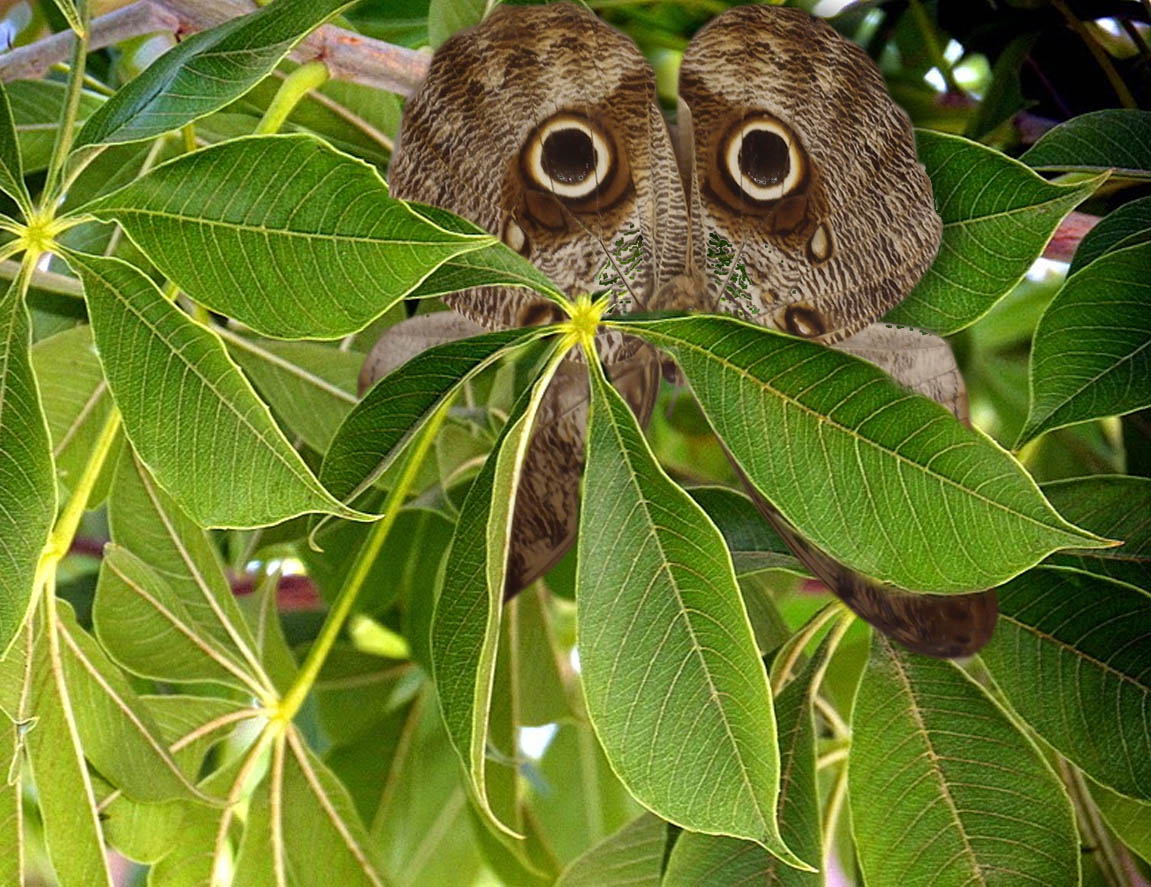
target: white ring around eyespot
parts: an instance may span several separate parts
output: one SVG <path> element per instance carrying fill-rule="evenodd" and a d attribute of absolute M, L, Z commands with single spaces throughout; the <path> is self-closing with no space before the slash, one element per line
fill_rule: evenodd
<path fill-rule="evenodd" d="M 736 184 L 748 198 L 758 201 L 776 200 L 790 193 L 800 182 L 804 173 L 804 159 L 798 149 L 791 132 L 779 122 L 763 117 L 757 117 L 748 120 L 729 140 L 725 157 L 728 173 Z M 782 182 L 766 187 L 760 186 L 745 176 L 740 167 L 739 157 L 745 135 L 755 131 L 768 131 L 780 137 L 788 148 L 789 167 L 788 174 Z"/>
<path fill-rule="evenodd" d="M 569 198 L 582 198 L 591 194 L 606 181 L 610 168 L 610 150 L 604 137 L 584 119 L 568 115 L 558 115 L 545 123 L 536 133 L 528 150 L 527 169 L 536 182 L 560 197 Z M 549 176 L 542 166 L 543 145 L 552 133 L 568 129 L 576 129 L 586 134 L 591 140 L 596 161 L 594 170 L 581 182 L 568 184 L 556 181 Z"/>

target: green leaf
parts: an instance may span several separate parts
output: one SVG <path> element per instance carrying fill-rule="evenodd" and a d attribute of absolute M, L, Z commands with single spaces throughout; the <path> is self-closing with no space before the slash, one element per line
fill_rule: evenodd
<path fill-rule="evenodd" d="M 82 325 L 61 332 L 35 343 L 31 350 L 32 364 L 40 391 L 50 436 L 57 477 L 64 486 L 71 488 L 79 478 L 113 405 L 92 339 L 90 326 Z"/>
<path fill-rule="evenodd" d="M 1084 114 L 1062 123 L 1043 135 L 1036 144 L 1023 155 L 1021 160 L 1035 169 L 1066 171 L 1085 171 L 1114 170 L 1116 174 L 1129 178 L 1151 179 L 1151 112 L 1125 109 L 1107 109 Z"/>
<path fill-rule="evenodd" d="M 151 280 L 123 261 L 68 252 L 68 260 L 83 279 L 95 340 L 111 391 L 123 415 L 125 432 L 148 469 L 200 526 L 255 527 L 274 523 L 316 510 L 354 518 L 363 516 L 342 506 L 323 489 L 273 421 L 266 405 L 257 397 L 214 333 L 190 319 L 160 293 Z"/>
<path fill-rule="evenodd" d="M 1146 384 L 1151 372 L 1151 280 L 1146 272 L 1151 265 L 1151 242 L 1108 253 L 1068 279 L 1041 317 L 1035 333 L 1030 360 L 1031 400 L 1029 415 L 1016 447 L 1046 431 L 1080 421 L 1131 412 L 1151 404 L 1151 387 Z"/>
<path fill-rule="evenodd" d="M 92 784 L 83 755 L 83 748 L 61 664 L 50 655 L 50 639 L 42 633 L 36 642 L 33 663 L 32 712 L 39 720 L 26 736 L 26 747 L 37 790 L 38 808 L 43 821 L 46 845 L 59 884 L 114 887 L 105 856 L 103 834 Z"/>
<path fill-rule="evenodd" d="M 1022 279 L 1035 259 L 1039 257 L 1062 219 L 1103 181 L 1102 176 L 1070 185 L 1050 184 L 1023 164 L 997 151 L 956 136 L 922 130 L 917 132 L 917 151 L 932 180 L 936 207 L 943 221 L 943 238 L 937 258 L 925 276 L 906 298 L 883 318 L 887 322 L 920 328 L 947 335 L 973 324 Z"/>
<path fill-rule="evenodd" d="M 66 85 L 60 81 L 38 80 L 20 80 L 5 84 L 12 112 L 25 174 L 30 174 L 44 170 L 49 163 L 65 97 Z M 81 94 L 77 111 L 77 121 L 84 121 L 104 103 L 104 97 L 84 90 Z"/>
<path fill-rule="evenodd" d="M 431 348 L 413 358 L 376 383 L 350 412 L 333 437 L 319 473 L 320 481 L 335 496 L 344 501 L 351 501 L 374 482 L 395 460 L 433 414 L 470 379 L 513 351 L 536 342 L 551 331 L 546 328 L 532 327 L 495 332 Z"/>
<path fill-rule="evenodd" d="M 237 139 L 182 156 L 160 166 L 125 187 L 82 208 L 100 219 L 118 221 L 148 258 L 193 299 L 264 334 L 280 338 L 335 338 L 358 331 L 419 285 L 438 265 L 463 253 L 491 246 L 496 240 L 485 234 L 460 234 L 432 224 L 401 201 L 392 198 L 375 168 L 338 152 L 309 135 L 269 135 Z M 471 285 L 488 282 L 478 274 Z"/>
<path fill-rule="evenodd" d="M 780 792 L 777 807 L 781 835 L 796 853 L 812 861 L 821 860 L 822 850 L 819 795 L 816 778 L 816 729 L 813 711 L 813 701 L 834 648 L 829 635 L 806 666 L 775 698 L 775 710 L 779 734 L 781 765 Z M 670 856 L 663 884 L 667 887 L 685 887 L 691 885 L 755 883 L 769 887 L 818 887 L 824 880 L 818 873 L 801 871 L 786 866 L 755 844 L 730 838 L 688 832 L 680 836 Z"/>
<path fill-rule="evenodd" d="M 1068 273 L 1073 274 L 1106 253 L 1151 240 L 1151 195 L 1125 204 L 1103 218 L 1083 237 L 1075 254 Z"/>
<path fill-rule="evenodd" d="M 448 734 L 463 764 L 471 792 L 485 817 L 500 829 L 511 831 L 493 813 L 487 794 L 485 754 L 512 524 L 521 470 L 537 412 L 560 359 L 553 353 L 544 371 L 514 407 L 500 436 L 464 501 L 448 555 L 431 628 L 431 655 L 437 694 Z"/>
<path fill-rule="evenodd" d="M 668 839 L 668 825 L 648 812 L 635 819 L 573 861 L 562 873 L 555 887 L 660 887 L 663 863 Z"/>
<path fill-rule="evenodd" d="M 781 839 L 775 812 L 780 776 L 776 728 L 770 689 L 722 536 L 699 506 L 662 471 L 649 449 L 628 405 L 593 367 L 584 487 L 578 542 L 577 593 L 581 670 L 589 715 L 614 770 L 636 799 L 661 817 L 689 829 L 755 840 L 792 865 L 805 866 Z"/>
<path fill-rule="evenodd" d="M 1090 789 L 1090 793 L 1107 824 L 1127 847 L 1145 860 L 1151 863 L 1151 805 L 1128 798 L 1092 782 Z"/>
<path fill-rule="evenodd" d="M 737 577 L 771 569 L 804 570 L 791 551 L 746 495 L 738 491 L 718 486 L 691 487 L 686 491 L 703 509 L 721 532 L 731 556 Z"/>
<path fill-rule="evenodd" d="M 945 407 L 906 391 L 878 368 L 853 356 L 728 318 L 695 317 L 653 321 L 613 323 L 669 352 L 681 367 L 713 428 L 755 486 L 809 540 L 835 558 L 876 579 L 917 591 L 960 592 L 996 586 L 1061 547 L 1098 547 L 1107 543 L 1066 523 L 1044 500 L 1035 484 L 1017 462 L 982 435 L 958 423 Z"/>
<path fill-rule="evenodd" d="M 461 30 L 479 23 L 483 17 L 488 4 L 487 0 L 430 0 L 428 7 L 428 42 L 433 47 L 438 47 L 451 36 Z"/>
<path fill-rule="evenodd" d="M 105 779 L 134 799 L 144 801 L 203 798 L 190 783 L 159 739 L 160 731 L 122 674 L 97 645 L 66 613 L 62 612 L 58 627 L 63 671 L 85 755 Z"/>
<path fill-rule="evenodd" d="M 18 741 L 18 726 L 0 710 L 0 773 L 4 774 L 0 781 L 0 882 L 15 885 L 24 884 L 24 857 L 22 787 L 19 780 L 9 782 L 9 766 L 19 767 L 18 756 L 20 748 Z"/>
<path fill-rule="evenodd" d="M 1051 558 L 1052 562 L 1081 569 L 1131 584 L 1144 590 L 1151 587 L 1151 478 L 1100 475 L 1056 481 L 1042 485 L 1043 493 L 1059 512 L 1073 522 L 1102 536 L 1123 540 L 1120 547 L 1089 551 L 1058 553 Z"/>
<path fill-rule="evenodd" d="M 859 687 L 852 715 L 853 734 L 848 767 L 852 827 L 862 872 L 869 887 L 920 885 L 1020 884 L 1075 885 L 1079 884 L 1079 846 L 1071 805 L 1054 773 L 1036 749 L 982 689 L 951 662 L 906 653 L 875 632 L 869 663 Z"/>
<path fill-rule="evenodd" d="M 0 657 L 8 649 L 24 620 L 32 601 L 34 581 L 41 552 L 46 543 L 56 513 L 56 489 L 49 438 L 29 355 L 30 322 L 18 285 L 14 281 L 0 300 Z"/>
<path fill-rule="evenodd" d="M 223 336 L 230 346 L 229 351 L 288 429 L 299 435 L 308 446 L 321 453 L 326 450 L 336 430 L 356 403 L 356 381 L 363 359 L 361 354 L 311 342 L 282 342 L 271 340 L 257 340 L 228 333 Z"/>
<path fill-rule="evenodd" d="M 993 638 L 980 654 L 1015 711 L 1048 743 L 1099 782 L 1126 795 L 1151 801 L 1151 647 L 1145 642 L 1151 634 L 1151 596 L 1134 587 L 1070 569 L 1045 566 L 1020 576 L 999 591 L 999 620 Z"/>
<path fill-rule="evenodd" d="M 0 189 L 14 200 L 27 215 L 31 212 L 32 202 L 24 180 L 17 134 L 11 108 L 5 87 L 0 82 Z"/>
<path fill-rule="evenodd" d="M 185 38 L 121 88 L 89 118 L 77 136 L 73 150 L 92 145 L 144 140 L 173 131 L 234 101 L 272 72 L 281 59 L 307 34 L 348 4 L 350 0 L 276 0 L 258 11 Z"/>
<path fill-rule="evenodd" d="M 105 554 L 93 610 L 96 635 L 117 662 L 137 674 L 168 682 L 215 681 L 258 696 L 262 687 L 270 686 L 260 669 L 254 643 L 235 601 L 215 547 L 205 533 L 162 491 L 129 449 L 121 458 L 110 499 L 109 520 L 114 544 Z"/>

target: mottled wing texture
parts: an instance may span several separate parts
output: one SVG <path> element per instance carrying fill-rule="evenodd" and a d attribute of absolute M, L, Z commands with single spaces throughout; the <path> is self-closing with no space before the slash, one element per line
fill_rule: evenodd
<path fill-rule="evenodd" d="M 853 334 L 901 300 L 926 270 L 937 252 L 942 224 L 933 207 L 930 181 L 916 158 L 911 122 L 889 96 L 880 72 L 862 50 L 821 21 L 800 10 L 750 4 L 730 10 L 702 29 L 687 48 L 680 71 L 680 148 L 687 160 L 691 213 L 706 254 L 707 299 L 711 306 L 798 335 L 833 342 Z"/>
<path fill-rule="evenodd" d="M 653 72 L 633 43 L 587 10 L 565 3 L 533 7 L 498 7 L 479 25 L 452 37 L 435 54 L 424 82 L 407 104 L 388 179 L 394 196 L 442 207 L 477 223 L 530 260 L 570 295 L 609 290 L 617 313 L 647 306 L 655 292 L 683 274 L 688 225 L 686 204 L 667 127 L 658 107 Z M 575 362 L 561 367 L 542 402 L 517 496 L 507 590 L 513 594 L 552 566 L 572 544 L 577 526 L 587 400 L 586 368 Z M 448 296 L 444 301 L 465 318 L 490 330 L 562 320 L 558 307 L 522 288 L 483 287 Z M 617 336 L 600 343 L 609 374 L 643 422 L 649 417 L 659 383 L 659 363 L 653 350 Z"/>

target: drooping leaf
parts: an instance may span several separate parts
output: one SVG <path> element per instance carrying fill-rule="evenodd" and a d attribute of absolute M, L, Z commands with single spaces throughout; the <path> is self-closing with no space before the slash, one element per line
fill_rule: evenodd
<path fill-rule="evenodd" d="M 558 363 L 554 353 L 543 373 L 516 403 L 496 444 L 471 487 L 463 505 L 449 551 L 431 628 L 431 655 L 437 694 L 448 734 L 462 762 L 471 791 L 485 816 L 496 826 L 506 829 L 492 810 L 487 797 L 486 747 L 514 509 L 524 459 L 538 409 Z"/>
<path fill-rule="evenodd" d="M 173 131 L 232 102 L 269 74 L 297 42 L 347 4 L 350 0 L 278 0 L 251 14 L 235 18 L 184 39 L 121 88 L 89 118 L 76 137 L 74 150 L 92 145 L 143 140 Z"/>
<path fill-rule="evenodd" d="M 188 154 L 161 165 L 131 184 L 82 208 L 100 219 L 118 221 L 149 259 L 193 299 L 262 333 L 279 338 L 335 338 L 358 331 L 414 289 L 443 262 L 467 252 L 491 246 L 496 240 L 484 234 L 462 234 L 440 228 L 391 196 L 375 168 L 341 153 L 309 135 L 268 135 L 237 139 Z M 471 285 L 487 280 L 477 273 Z"/>
<path fill-rule="evenodd" d="M 5 87 L 0 83 L 0 190 L 12 198 L 26 213 L 31 209 L 32 203 L 24 180 L 18 141 L 12 111 Z"/>
<path fill-rule="evenodd" d="M 589 715 L 611 764 L 631 793 L 650 810 L 681 827 L 755 840 L 793 865 L 804 865 L 781 839 L 776 814 L 780 774 L 776 727 L 770 690 L 723 538 L 698 505 L 666 476 L 653 457 L 629 408 L 597 368 L 593 368 L 577 570 L 578 644 Z"/>
<path fill-rule="evenodd" d="M 428 42 L 433 47 L 438 47 L 448 38 L 457 32 L 478 23 L 483 17 L 487 5 L 487 0 L 430 0 L 428 7 Z"/>
<path fill-rule="evenodd" d="M 233 346 L 229 351 L 288 429 L 300 436 L 307 445 L 321 453 L 326 450 L 336 430 L 356 403 L 356 381 L 363 355 L 312 342 L 279 342 L 272 340 L 261 341 L 228 335 L 225 340 Z"/>
<path fill-rule="evenodd" d="M 521 328 L 491 333 L 431 348 L 412 359 L 375 384 L 352 410 L 336 432 L 326 454 L 319 475 L 326 489 L 342 501 L 350 501 L 384 472 L 400 454 L 405 443 L 413 438 L 440 406 L 468 380 L 503 357 L 541 338 L 547 331 L 540 328 Z"/>
<path fill-rule="evenodd" d="M 848 766 L 852 828 L 861 867 L 869 887 L 921 884 L 954 885 L 1079 884 L 1079 845 L 1070 803 L 1054 773 L 1036 749 L 980 687 L 951 662 L 926 658 L 897 648 L 879 633 L 874 634 L 870 660 L 859 687 L 852 715 L 852 742 Z"/>
<path fill-rule="evenodd" d="M 49 638 L 42 632 L 36 643 L 33 664 L 32 711 L 38 720 L 26 737 L 26 748 L 37 790 L 38 806 L 44 825 L 45 841 L 55 874 L 60 884 L 114 887 L 105 856 L 103 833 L 92 783 L 83 754 L 83 746 L 60 662 L 53 663 Z"/>
<path fill-rule="evenodd" d="M 1099 475 L 1051 482 L 1042 486 L 1044 494 L 1057 510 L 1069 520 L 1102 536 L 1122 540 L 1124 544 L 1116 548 L 1060 553 L 1052 556 L 1052 562 L 1096 573 L 1146 589 L 1151 588 L 1151 478 Z"/>
<path fill-rule="evenodd" d="M 1017 443 L 1017 447 L 1041 433 L 1079 421 L 1131 412 L 1151 404 L 1151 387 L 1146 382 L 1151 373 L 1151 282 L 1146 271 L 1151 265 L 1151 242 L 1107 253 L 1067 280 L 1041 318 L 1035 332 L 1030 361 L 1031 401 L 1028 419 Z"/>
<path fill-rule="evenodd" d="M 770 569 L 803 570 L 793 553 L 759 512 L 749 498 L 741 492 L 720 486 L 689 487 L 688 492 L 720 530 L 731 555 L 736 574 L 740 576 Z"/>
<path fill-rule="evenodd" d="M 260 672 L 255 643 L 237 607 L 216 548 L 201 529 L 162 491 L 129 449 L 121 458 L 110 499 L 109 520 L 114 543 L 105 554 L 93 610 L 96 635 L 118 664 L 138 674 L 167 682 L 212 681 L 259 694 L 261 685 L 266 683 Z"/>
<path fill-rule="evenodd" d="M 826 552 L 868 575 L 903 588 L 939 592 L 957 592 L 996 586 L 1061 547 L 1098 547 L 1107 543 L 1068 524 L 1053 511 L 1021 466 L 982 435 L 959 424 L 945 408 L 921 396 L 910 394 L 877 368 L 855 357 L 728 318 L 691 317 L 656 321 L 612 322 L 672 354 L 685 374 L 710 423 L 748 477 L 800 532 Z"/>
<path fill-rule="evenodd" d="M 936 207 L 944 223 L 942 244 L 933 265 L 907 298 L 885 316 L 886 321 L 950 335 L 976 321 L 1023 278 L 1028 268 L 1041 253 L 1063 218 L 1101 183 L 1100 177 L 1071 185 L 1050 184 L 1021 163 L 987 147 L 956 136 L 922 130 L 917 132 L 917 150 L 932 180 Z"/>
<path fill-rule="evenodd" d="M 84 281 L 94 337 L 111 391 L 123 415 L 125 430 L 142 462 L 200 526 L 252 527 L 270 524 L 311 511 L 358 516 L 335 501 L 318 482 L 272 420 L 269 411 L 228 356 L 218 336 L 181 313 L 140 271 L 119 260 L 68 252 L 68 260 Z"/>
<path fill-rule="evenodd" d="M 84 753 L 105 779 L 134 799 L 144 801 L 188 800 L 201 797 L 170 755 L 160 737 L 159 729 L 122 674 L 110 661 L 92 638 L 84 632 L 66 612 L 62 612 L 58 630 L 63 672 Z"/>
<path fill-rule="evenodd" d="M 8 649 L 24 620 L 32 600 L 34 581 L 41 552 L 47 540 L 56 511 L 56 488 L 49 438 L 29 355 L 30 321 L 18 286 L 14 281 L 0 298 L 0 657 Z"/>
<path fill-rule="evenodd" d="M 1106 253 L 1151 240 L 1151 196 L 1130 201 L 1107 215 L 1092 228 L 1082 239 L 1071 263 L 1068 273 L 1073 274 Z"/>
<path fill-rule="evenodd" d="M 1062 123 L 1043 135 L 1020 159 L 1035 169 L 1067 171 L 1094 171 L 1114 169 L 1117 175 L 1139 179 L 1151 179 L 1151 112 L 1139 110 L 1107 109 L 1080 115 Z"/>
<path fill-rule="evenodd" d="M 999 591 L 999 619 L 993 638 L 980 654 L 1015 711 L 1049 744 L 1099 782 L 1126 795 L 1151 801 L 1151 647 L 1145 641 L 1151 634 L 1151 596 L 1134 587 L 1075 570 L 1043 566 L 1018 577 Z"/>
<path fill-rule="evenodd" d="M 562 873 L 555 887 L 660 887 L 663 863 L 668 839 L 668 824 L 649 813 L 644 813 L 575 859 Z"/>
<path fill-rule="evenodd" d="M 781 764 L 780 791 L 777 807 L 781 835 L 795 852 L 814 863 L 822 854 L 819 792 L 816 779 L 816 731 L 813 713 L 813 700 L 833 649 L 830 639 L 825 639 L 817 652 L 801 671 L 774 699 L 779 736 Z M 691 885 L 753 883 L 771 887 L 816 887 L 824 881 L 819 873 L 801 871 L 787 866 L 756 844 L 731 838 L 685 832 L 679 838 L 669 858 L 663 884 L 667 887 L 687 887 Z"/>
<path fill-rule="evenodd" d="M 31 348 L 31 358 L 43 403 L 43 407 L 52 443 L 52 450 L 58 478 L 65 487 L 72 488 L 78 479 L 113 405 L 92 340 L 90 327 L 82 324 L 37 342 Z"/>

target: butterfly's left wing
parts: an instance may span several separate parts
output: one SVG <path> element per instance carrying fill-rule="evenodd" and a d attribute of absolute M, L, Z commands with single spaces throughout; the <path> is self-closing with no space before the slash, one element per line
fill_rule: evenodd
<path fill-rule="evenodd" d="M 565 2 L 540 6 L 499 6 L 479 25 L 453 36 L 435 53 L 424 81 L 406 105 L 389 177 L 393 195 L 447 209 L 483 227 L 539 267 L 570 296 L 610 290 L 620 312 L 647 305 L 652 294 L 683 273 L 688 232 L 687 210 L 669 134 L 657 104 L 654 74 L 633 42 L 584 9 Z M 573 542 L 576 529 L 587 395 L 585 367 L 565 364 L 547 391 L 528 452 L 517 499 L 509 566 L 509 591 L 517 590 L 551 566 Z M 508 287 L 480 287 L 444 297 L 450 308 L 488 330 L 563 319 L 558 307 L 527 290 Z M 649 416 L 659 381 L 658 360 L 651 349 L 617 336 L 600 344 L 608 372 L 643 421 Z"/>

